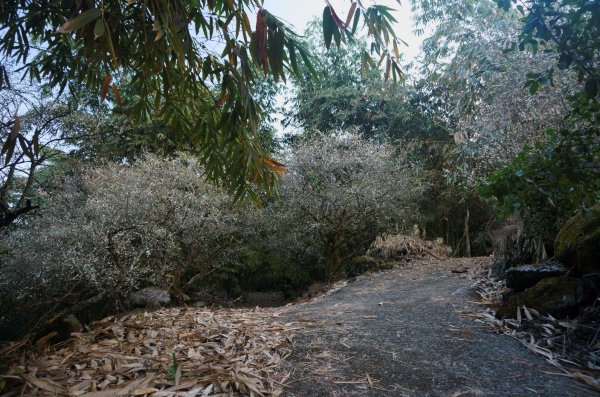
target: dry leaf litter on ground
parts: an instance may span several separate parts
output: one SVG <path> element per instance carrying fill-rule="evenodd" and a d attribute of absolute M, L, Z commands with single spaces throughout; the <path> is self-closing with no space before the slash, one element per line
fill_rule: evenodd
<path fill-rule="evenodd" d="M 486 278 L 487 269 L 478 269 L 470 276 L 477 281 L 481 298 L 482 309 L 476 312 L 466 312 L 460 313 L 466 317 L 471 317 L 497 332 L 508 335 L 518 340 L 527 348 L 533 352 L 544 357 L 547 361 L 558 369 L 553 375 L 565 376 L 576 380 L 594 390 L 600 391 L 600 298 L 592 305 L 587 308 L 577 317 L 571 320 L 559 320 L 550 315 L 544 315 L 533 309 L 523 306 L 519 307 L 514 318 L 501 320 L 496 319 L 493 308 L 501 303 L 502 295 L 506 288 L 504 281 Z"/>
<path fill-rule="evenodd" d="M 61 395 L 91 397 L 123 396 L 127 395 L 160 397 L 177 396 L 279 396 L 289 374 L 279 364 L 289 352 L 288 345 L 293 331 L 299 329 L 294 323 L 283 324 L 276 321 L 277 312 L 265 309 L 245 310 L 240 309 L 217 310 L 182 308 L 171 308 L 148 313 L 132 314 L 119 318 L 110 317 L 93 324 L 93 331 L 74 335 L 72 343 L 54 346 L 53 351 L 33 356 L 23 356 L 0 379 L 9 395 L 24 396 Z"/>

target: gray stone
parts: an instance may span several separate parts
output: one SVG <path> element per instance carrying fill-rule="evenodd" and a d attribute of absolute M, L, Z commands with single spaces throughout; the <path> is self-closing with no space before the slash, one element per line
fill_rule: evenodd
<path fill-rule="evenodd" d="M 541 265 L 525 265 L 513 267 L 505 271 L 507 286 L 517 291 L 522 291 L 535 285 L 542 280 L 546 278 L 562 276 L 566 273 L 568 269 L 556 259 L 550 259 L 550 260 Z"/>
<path fill-rule="evenodd" d="M 131 301 L 134 306 L 141 307 L 158 307 L 166 305 L 170 303 L 171 297 L 168 291 L 164 289 L 157 287 L 148 287 L 134 293 L 131 297 Z"/>
<path fill-rule="evenodd" d="M 245 300 L 245 303 L 250 306 L 268 307 L 272 307 L 281 306 L 287 303 L 283 292 L 278 291 L 264 292 L 252 291 L 247 293 Z"/>
<path fill-rule="evenodd" d="M 541 281 L 534 286 L 514 296 L 501 306 L 496 313 L 496 317 L 500 319 L 516 316 L 517 308 L 521 306 L 525 306 L 536 310 L 542 314 L 550 314 L 556 317 L 575 316 L 581 308 L 592 303 L 598 294 L 598 290 L 590 279 L 582 278 L 576 278 L 565 276 L 548 278 Z"/>
<path fill-rule="evenodd" d="M 488 278 L 504 279 L 506 271 L 509 269 L 511 264 L 509 259 L 505 257 L 501 257 L 494 262 L 490 268 L 488 272 Z"/>

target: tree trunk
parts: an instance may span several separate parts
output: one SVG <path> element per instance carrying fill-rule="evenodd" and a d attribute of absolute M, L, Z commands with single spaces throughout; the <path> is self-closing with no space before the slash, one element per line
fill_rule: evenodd
<path fill-rule="evenodd" d="M 470 213 L 468 208 L 467 208 L 465 220 L 464 232 L 465 240 L 465 251 L 464 253 L 465 257 L 471 257 L 471 247 L 470 243 L 469 226 L 469 221 Z"/>

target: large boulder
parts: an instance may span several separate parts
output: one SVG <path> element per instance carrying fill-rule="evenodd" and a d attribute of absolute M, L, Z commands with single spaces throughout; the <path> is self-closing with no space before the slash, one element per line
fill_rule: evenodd
<path fill-rule="evenodd" d="M 576 278 L 565 276 L 544 279 L 532 287 L 511 298 L 497 310 L 496 317 L 500 319 L 511 317 L 515 318 L 518 306 L 525 306 L 536 310 L 542 314 L 550 314 L 556 317 L 575 316 L 580 308 L 593 302 L 599 293 L 593 281 L 587 278 Z"/>
<path fill-rule="evenodd" d="M 561 263 L 557 260 L 553 258 L 541 265 L 523 265 L 510 268 L 505 271 L 506 285 L 516 291 L 522 291 L 535 285 L 543 279 L 551 277 L 557 277 L 565 274 L 568 269 Z"/>
<path fill-rule="evenodd" d="M 596 273 L 600 273 L 600 204 L 588 210 L 584 211 L 568 220 L 555 239 L 555 256 L 568 267 L 573 269 L 573 274 L 582 275 Z"/>
<path fill-rule="evenodd" d="M 170 293 L 166 290 L 162 289 L 158 287 L 147 287 L 132 294 L 131 298 L 131 302 L 133 306 L 140 307 L 144 307 L 155 308 L 160 307 L 166 305 L 170 303 L 171 299 Z"/>

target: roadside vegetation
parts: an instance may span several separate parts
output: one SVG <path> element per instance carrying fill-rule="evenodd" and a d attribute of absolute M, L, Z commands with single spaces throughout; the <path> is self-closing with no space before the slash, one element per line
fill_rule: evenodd
<path fill-rule="evenodd" d="M 573 269 L 581 269 L 577 231 L 558 242 L 555 236 L 578 215 L 596 236 L 600 185 L 600 3 L 580 0 L 476 1 L 412 1 L 416 29 L 427 35 L 420 60 L 410 64 L 402 60 L 402 40 L 393 32 L 394 12 L 390 7 L 351 2 L 348 15 L 339 15 L 331 5 L 300 36 L 255 1 L 47 1 L 47 8 L 28 0 L 0 0 L 0 340 L 39 339 L 53 322 L 73 315 L 83 323 L 135 308 L 134 294 L 151 286 L 166 291 L 174 304 L 227 304 L 252 292 L 281 293 L 287 301 L 303 295 L 313 285 L 356 275 L 356 261 L 385 236 L 406 235 L 447 245 L 454 256 L 496 255 L 513 264 L 542 263 L 555 255 Z M 285 109 L 278 108 L 281 96 L 287 99 Z M 599 258 L 597 249 L 584 258 Z"/>

